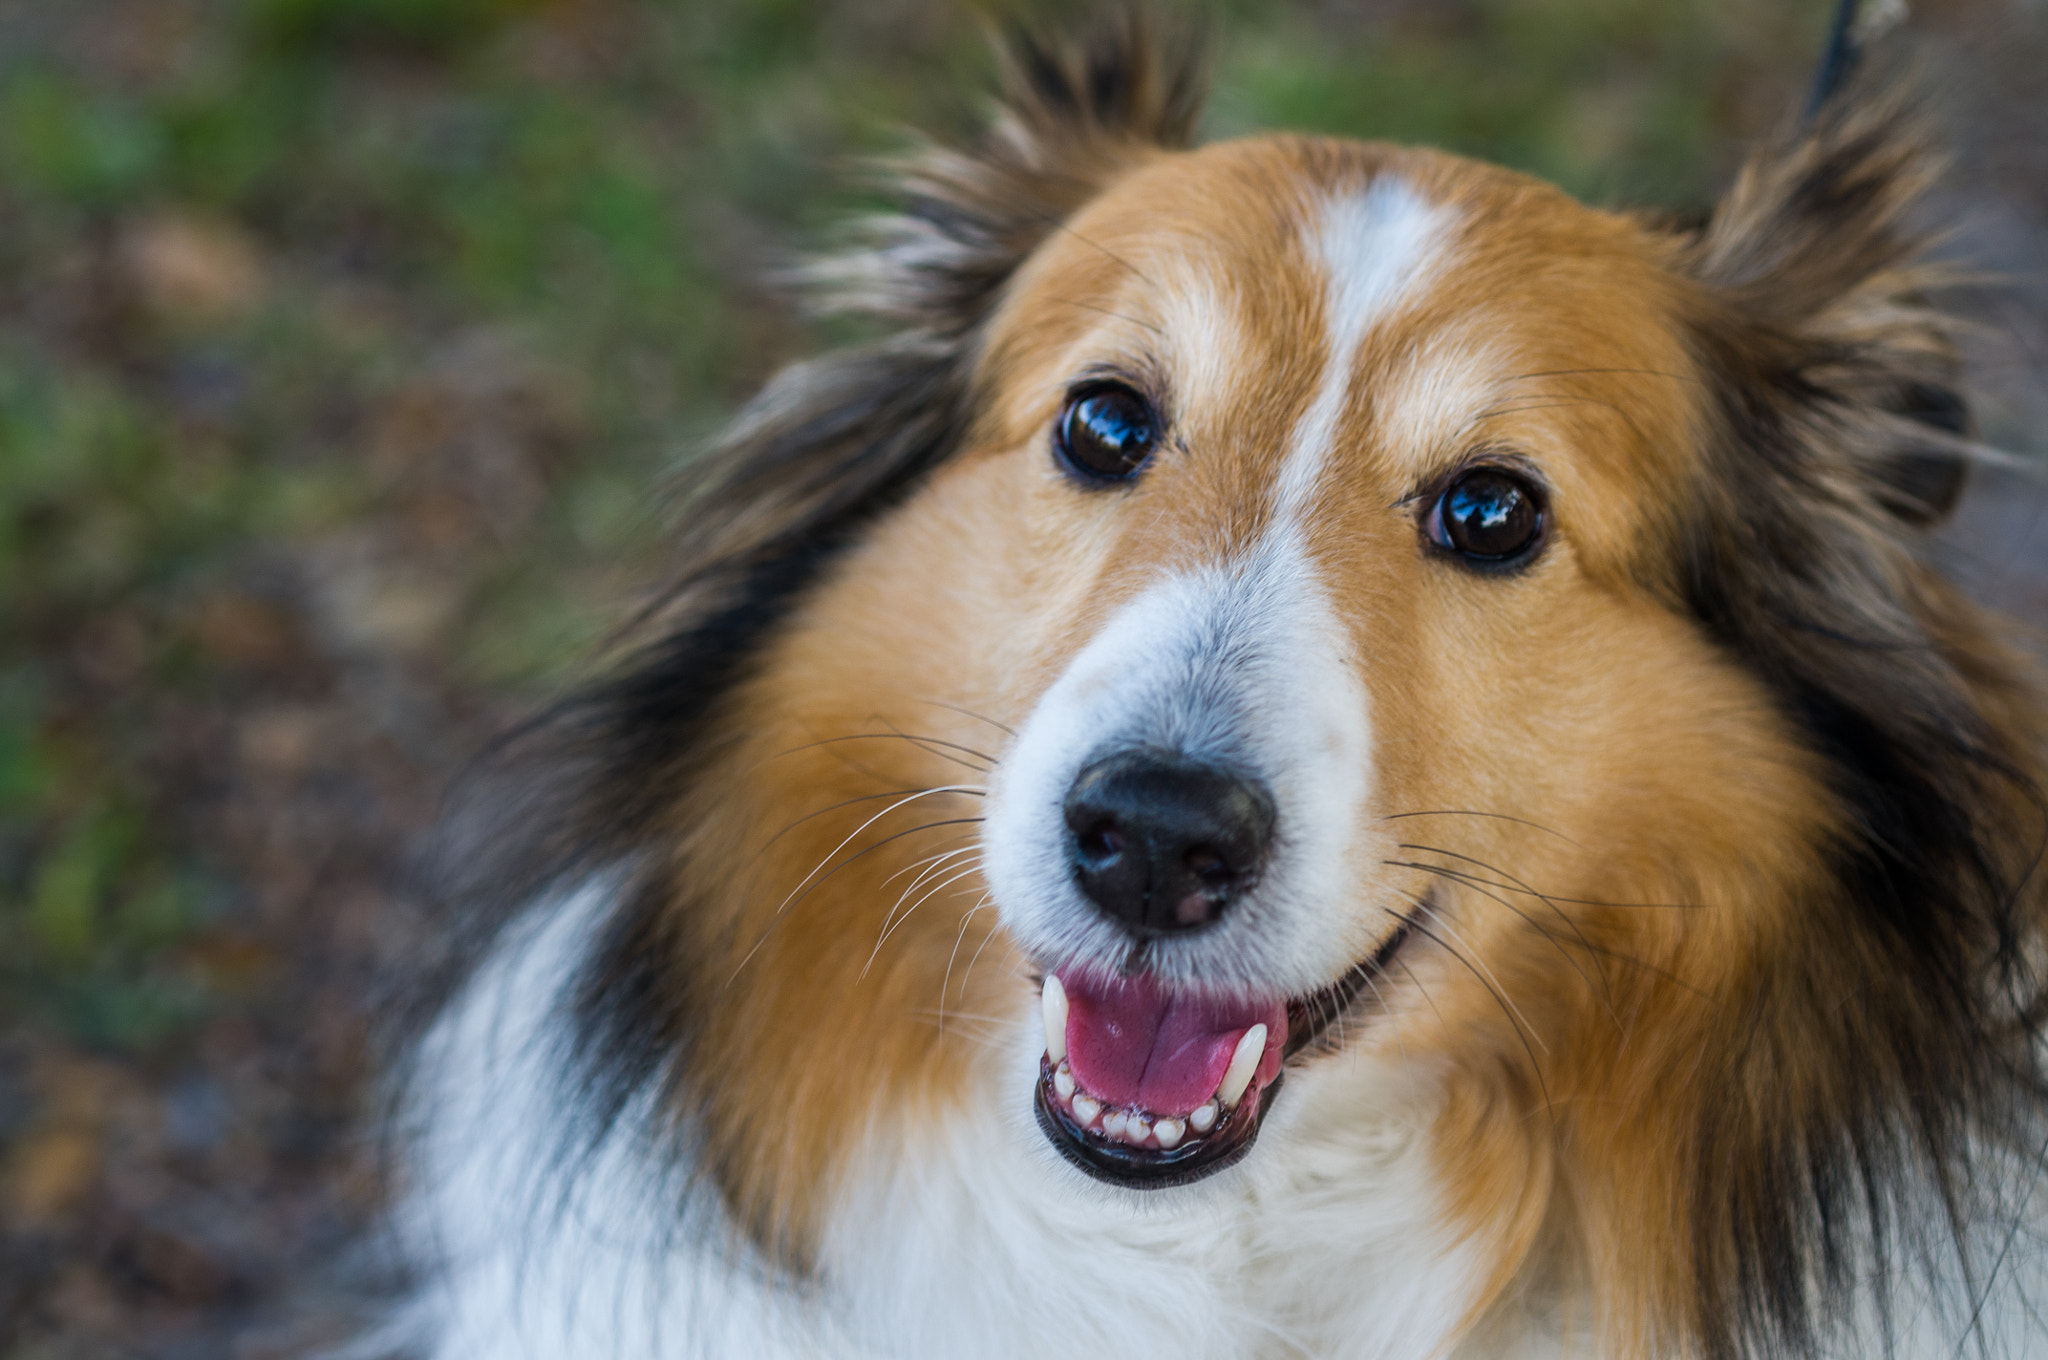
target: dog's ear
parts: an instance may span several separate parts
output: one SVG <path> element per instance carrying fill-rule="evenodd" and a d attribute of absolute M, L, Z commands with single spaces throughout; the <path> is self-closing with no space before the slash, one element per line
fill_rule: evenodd
<path fill-rule="evenodd" d="M 1036 246 L 1119 173 L 1151 155 L 1189 144 L 1206 89 L 1201 41 L 1184 28 L 1168 34 L 1141 8 L 1116 11 L 1080 40 L 1019 32 L 996 47 L 1000 83 L 997 108 L 984 135 L 968 146 L 927 145 L 880 168 L 902 209 L 862 223 L 858 246 L 811 271 L 830 303 L 951 335 L 970 329 L 982 319 L 1004 281 Z"/>
<path fill-rule="evenodd" d="M 1718 317 L 1707 323 L 1720 380 L 1731 383 L 1766 417 L 1774 411 L 1839 459 L 1839 471 L 1853 474 L 1875 504 L 1907 524 L 1929 524 L 1951 510 L 1963 487 L 1971 429 L 1947 324 L 1927 298 L 1949 278 L 1928 257 L 1931 241 L 1917 217 L 1940 168 L 1905 100 L 1895 97 L 1865 98 L 1852 88 L 1822 107 L 1804 127 L 1766 146 L 1750 160 L 1704 226 L 1689 239 L 1686 267 L 1707 289 Z"/>

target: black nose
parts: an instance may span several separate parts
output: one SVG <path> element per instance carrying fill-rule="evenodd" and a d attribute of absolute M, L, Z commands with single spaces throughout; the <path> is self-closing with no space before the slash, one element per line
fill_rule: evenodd
<path fill-rule="evenodd" d="M 1080 887 L 1105 913 L 1139 936 L 1150 936 L 1199 928 L 1215 920 L 1255 879 L 1269 842 L 1275 816 L 1271 797 L 1260 785 L 1204 764 L 1160 752 L 1136 751 L 1115 754 L 1082 770 L 1064 801 L 1065 821 L 1072 834 L 1069 850 Z"/>

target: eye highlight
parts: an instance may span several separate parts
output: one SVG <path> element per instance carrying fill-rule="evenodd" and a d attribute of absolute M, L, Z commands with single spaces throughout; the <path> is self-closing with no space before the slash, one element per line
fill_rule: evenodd
<path fill-rule="evenodd" d="M 1100 484 L 1130 480 L 1147 464 L 1161 437 L 1160 418 L 1152 403 L 1135 390 L 1121 383 L 1089 383 L 1071 392 L 1053 428 L 1055 458 L 1071 473 L 1087 483 Z"/>
<path fill-rule="evenodd" d="M 1547 518 L 1542 492 L 1532 478 L 1513 469 L 1490 463 L 1468 467 L 1453 476 L 1431 505 L 1423 523 L 1428 541 L 1475 567 L 1487 569 L 1513 568 L 1532 558 L 1544 539 Z"/>

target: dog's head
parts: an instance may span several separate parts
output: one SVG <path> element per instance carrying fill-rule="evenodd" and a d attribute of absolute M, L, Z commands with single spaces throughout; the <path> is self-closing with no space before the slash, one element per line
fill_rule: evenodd
<path fill-rule="evenodd" d="M 1178 1186 L 1246 1158 L 1289 1070 L 1335 1047 L 1397 1054 L 1446 1092 L 1435 1145 L 1453 1216 L 1491 1230 L 1501 1275 L 1564 1217 L 1617 1314 L 1725 1342 L 1746 1327 L 1795 1335 L 1855 1269 L 1834 1235 L 1885 1226 L 1884 1169 L 1909 1163 L 1943 1177 L 2028 1109 L 2037 904 L 2022 892 L 2040 712 L 1983 625 L 1918 565 L 1912 535 L 1954 498 L 1965 440 L 1950 351 L 1905 214 L 1927 171 L 1897 112 L 1845 103 L 1754 161 L 1703 227 L 1593 210 L 1527 177 L 1428 150 L 1275 136 L 1191 149 L 1193 69 L 1127 25 L 1085 53 L 1027 46 L 1013 64 L 1008 108 L 983 147 L 923 156 L 908 173 L 912 211 L 833 273 L 844 295 L 908 323 L 896 340 L 796 370 L 772 386 L 713 466 L 683 603 L 642 666 L 574 712 L 590 778 L 558 867 L 595 848 L 644 868 L 583 992 L 590 1051 L 612 1064 L 614 1101 L 645 1079 L 678 1082 L 728 1202 L 766 1240 L 783 1241 L 883 1111 L 941 1107 L 992 1051 L 943 1031 L 944 1011 L 1030 1016 L 1038 1084 L 1007 1093 L 1087 1173 L 1133 1188 Z M 988 752 L 986 788 L 945 764 Z M 962 981 L 992 941 L 1010 964 Z"/>

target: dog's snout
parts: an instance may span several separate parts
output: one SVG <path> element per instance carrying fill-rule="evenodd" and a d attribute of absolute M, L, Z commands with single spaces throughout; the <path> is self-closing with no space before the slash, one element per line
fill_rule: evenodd
<path fill-rule="evenodd" d="M 1087 767 L 1077 776 L 1064 801 L 1070 855 L 1079 887 L 1106 914 L 1137 935 L 1146 937 L 1194 929 L 1212 923 L 1253 881 L 1265 857 L 1275 818 L 1272 798 L 1260 784 L 1184 757 L 1153 751 L 1119 752 Z"/>

